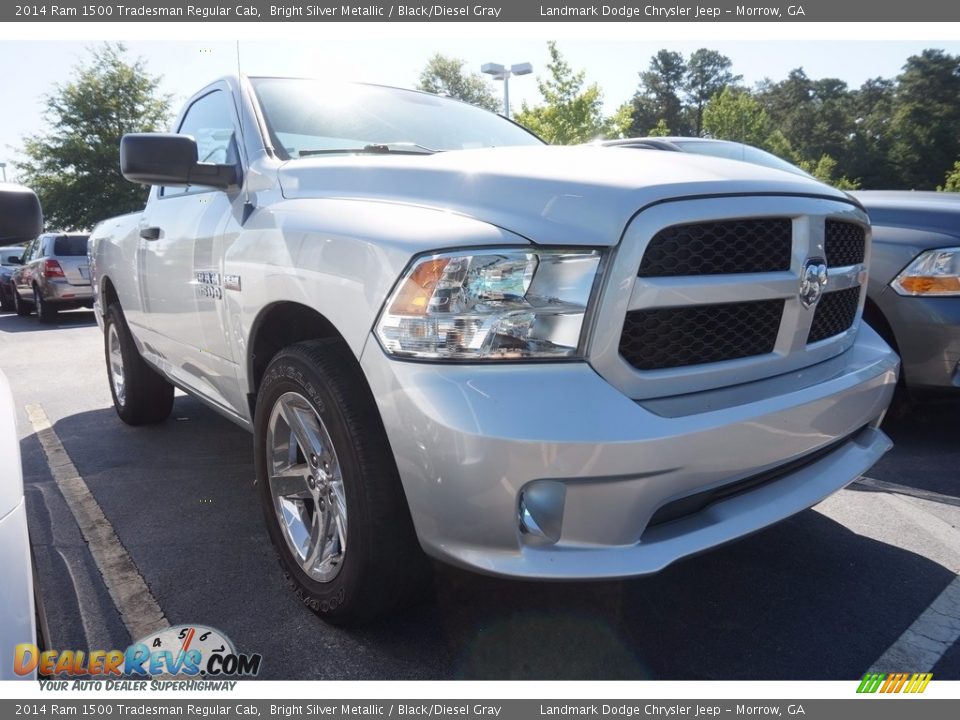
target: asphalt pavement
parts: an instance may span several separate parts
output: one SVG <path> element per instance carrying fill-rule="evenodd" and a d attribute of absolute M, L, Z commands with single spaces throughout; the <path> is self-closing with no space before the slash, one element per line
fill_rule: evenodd
<path fill-rule="evenodd" d="M 7 374 L 15 395 L 32 540 L 54 648 L 123 649 L 132 639 L 54 477 L 25 407 L 39 405 L 170 624 L 204 623 L 226 632 L 240 651 L 263 654 L 261 678 L 280 679 L 857 679 L 891 652 L 903 650 L 905 630 L 933 636 L 945 628 L 928 627 L 960 573 L 960 402 L 920 406 L 888 419 L 885 428 L 897 445 L 862 481 L 781 524 L 733 544 L 678 563 L 656 576 L 626 581 L 591 583 L 535 583 L 488 578 L 439 565 L 421 603 L 371 626 L 348 630 L 331 627 L 302 607 L 285 586 L 266 533 L 254 484 L 251 435 L 179 392 L 171 419 L 158 426 L 135 428 L 123 425 L 112 408 L 103 357 L 103 341 L 91 311 L 63 312 L 55 325 L 42 326 L 34 319 L 0 312 L 0 368 Z M 931 668 L 903 667 L 899 671 L 933 671 L 935 679 L 960 679 L 960 646 L 950 639 L 934 653 Z"/>

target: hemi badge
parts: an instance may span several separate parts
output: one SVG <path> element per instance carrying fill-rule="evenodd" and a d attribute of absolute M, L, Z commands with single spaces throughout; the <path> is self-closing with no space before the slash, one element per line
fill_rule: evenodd
<path fill-rule="evenodd" d="M 225 274 L 223 277 L 223 286 L 225 290 L 241 291 L 241 275 Z"/>

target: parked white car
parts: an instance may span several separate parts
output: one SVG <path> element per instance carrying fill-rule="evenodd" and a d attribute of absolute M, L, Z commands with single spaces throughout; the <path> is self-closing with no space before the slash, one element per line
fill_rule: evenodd
<path fill-rule="evenodd" d="M 19 644 L 37 642 L 35 601 L 32 558 L 29 539 L 15 407 L 7 378 L 0 369 L 0 576 L 0 680 L 35 678 L 33 673 L 21 676 L 14 672 L 14 648 Z M 19 186 L 0 184 L 0 244 L 20 241 L 40 234 L 42 223 L 39 204 L 34 193 Z"/>

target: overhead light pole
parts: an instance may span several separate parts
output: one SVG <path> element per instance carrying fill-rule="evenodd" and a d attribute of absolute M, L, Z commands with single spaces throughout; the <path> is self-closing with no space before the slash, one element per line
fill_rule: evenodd
<path fill-rule="evenodd" d="M 2 170 L 2 172 L 3 182 L 7 182 L 6 169 L 6 163 L 4 162 L 0 162 L 0 170 Z"/>
<path fill-rule="evenodd" d="M 508 118 L 510 117 L 509 95 L 509 77 L 531 74 L 533 70 L 532 66 L 529 62 L 523 63 L 514 64 L 508 67 L 497 63 L 486 63 L 482 65 L 481 72 L 492 76 L 494 80 L 502 80 L 504 84 L 504 104 L 503 115 Z"/>

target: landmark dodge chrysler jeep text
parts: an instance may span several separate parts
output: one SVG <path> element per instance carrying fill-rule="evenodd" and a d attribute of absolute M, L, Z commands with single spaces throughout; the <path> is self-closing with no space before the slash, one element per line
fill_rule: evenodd
<path fill-rule="evenodd" d="M 870 235 L 867 216 L 850 197 L 807 178 L 742 163 L 678 153 L 646 153 L 599 147 L 550 147 L 508 120 L 463 103 L 423 93 L 366 85 L 335 86 L 299 79 L 233 77 L 212 84 L 190 99 L 172 134 L 128 134 L 121 143 L 122 171 L 128 179 L 152 186 L 145 211 L 103 221 L 91 237 L 91 269 L 111 388 L 119 417 L 131 424 L 160 422 L 170 414 L 176 385 L 254 433 L 256 474 L 270 536 L 292 585 L 307 605 L 336 623 L 370 618 L 412 595 L 427 579 L 426 555 L 489 574 L 542 579 L 609 578 L 653 573 L 681 558 L 757 530 L 810 506 L 858 477 L 891 446 L 878 427 L 896 383 L 898 357 L 861 321 Z"/>

